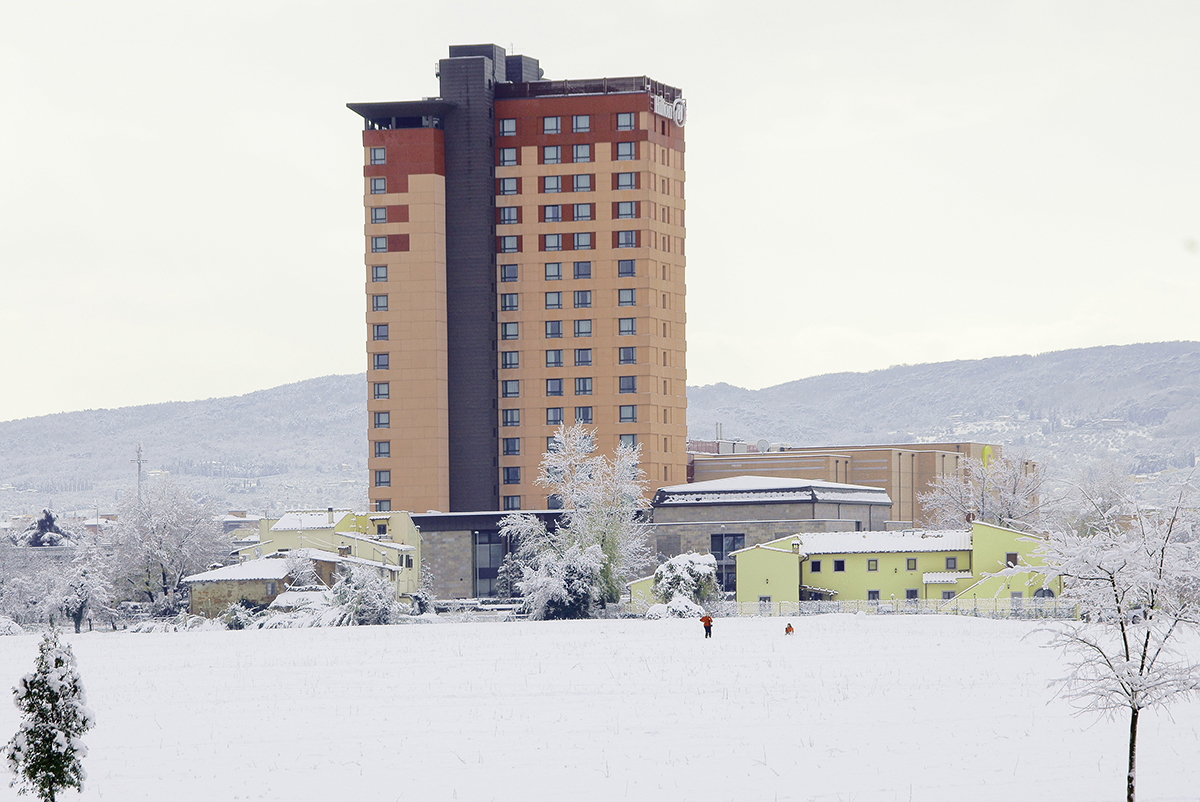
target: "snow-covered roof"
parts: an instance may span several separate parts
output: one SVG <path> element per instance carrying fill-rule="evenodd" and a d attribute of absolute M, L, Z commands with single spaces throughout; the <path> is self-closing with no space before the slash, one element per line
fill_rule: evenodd
<path fill-rule="evenodd" d="M 270 604 L 271 608 L 294 609 L 313 604 L 321 604 L 328 601 L 330 597 L 329 592 L 325 590 L 305 590 L 301 591 L 286 591 L 280 594 Z"/>
<path fill-rule="evenodd" d="M 664 487 L 655 494 L 654 506 L 670 506 L 725 503 L 802 502 L 833 502 L 875 504 L 890 504 L 891 500 L 883 488 L 784 477 L 739 476 Z"/>
<path fill-rule="evenodd" d="M 385 567 L 391 570 L 396 570 L 399 566 L 393 564 L 356 557 L 340 555 L 334 552 L 311 548 L 293 549 L 288 554 L 307 558 L 316 561 L 337 563 L 365 565 L 377 568 Z M 400 547 L 404 549 L 412 549 L 412 547 Z"/>
<path fill-rule="evenodd" d="M 231 514 L 223 517 L 223 522 L 240 522 L 248 525 L 257 523 L 260 519 L 260 516 L 248 515 L 235 515 Z"/>
<path fill-rule="evenodd" d="M 959 572 L 927 572 L 922 574 L 923 584 L 955 584 L 961 579 L 970 579 L 973 575 L 969 572 Z"/>
<path fill-rule="evenodd" d="M 186 583 L 201 582 L 250 580 L 280 580 L 288 576 L 288 566 L 286 560 L 275 558 L 262 558 L 212 570 L 186 577 L 182 581 Z"/>
<path fill-rule="evenodd" d="M 946 551 L 967 551 L 971 549 L 971 532 L 966 530 L 905 530 L 893 531 L 806 533 L 796 535 L 801 541 L 800 552 L 809 555 L 852 553 L 935 552 Z"/>
<path fill-rule="evenodd" d="M 803 590 L 829 595 L 836 595 L 838 591 L 805 584 L 803 584 L 799 587 Z"/>
<path fill-rule="evenodd" d="M 331 529 L 344 518 L 353 513 L 349 510 L 333 510 L 331 523 L 329 510 L 320 511 L 295 511 L 286 513 L 271 527 L 271 531 L 294 531 L 318 529 Z"/>

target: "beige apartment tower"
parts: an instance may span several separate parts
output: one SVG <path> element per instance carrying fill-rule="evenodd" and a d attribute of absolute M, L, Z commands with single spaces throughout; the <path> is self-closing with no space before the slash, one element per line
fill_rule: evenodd
<path fill-rule="evenodd" d="M 535 481 L 541 458 L 557 426 L 579 421 L 595 427 L 598 449 L 609 454 L 623 441 L 640 445 L 650 489 L 686 482 L 685 196 L 684 139 L 686 108 L 680 90 L 643 77 L 545 81 L 536 60 L 489 45 L 451 46 L 450 57 L 439 62 L 440 98 L 348 106 L 364 118 L 363 140 L 369 468 L 371 509 L 458 512 L 549 508 L 555 503 Z"/>

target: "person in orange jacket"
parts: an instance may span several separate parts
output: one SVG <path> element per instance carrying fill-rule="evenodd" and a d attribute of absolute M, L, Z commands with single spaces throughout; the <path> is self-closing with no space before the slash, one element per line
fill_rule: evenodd
<path fill-rule="evenodd" d="M 700 620 L 705 629 L 705 638 L 711 638 L 713 620 L 711 616 L 706 613 Z"/>
<path fill-rule="evenodd" d="M 791 623 L 788 622 L 785 629 L 785 635 L 791 635 L 794 633 L 794 629 Z"/>

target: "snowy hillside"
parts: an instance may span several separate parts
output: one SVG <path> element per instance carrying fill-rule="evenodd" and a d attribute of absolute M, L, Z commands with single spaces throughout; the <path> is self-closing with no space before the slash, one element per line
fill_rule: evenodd
<path fill-rule="evenodd" d="M 867 373 L 828 374 L 752 391 L 721 384 L 688 388 L 688 420 L 690 437 L 711 439 L 719 421 L 726 437 L 807 445 L 972 440 L 1024 446 L 1031 456 L 1065 471 L 1094 459 L 1115 457 L 1128 460 L 1133 471 L 1146 472 L 1191 466 L 1200 444 L 1200 342 L 1180 342 L 1092 348 L 1025 356 L 895 367 Z"/>
<path fill-rule="evenodd" d="M 492 800 L 534 802 L 637 800 L 731 802 L 778 800 L 882 802 L 998 802 L 1031 797 L 1077 802 L 1123 798 L 1126 721 L 1077 717 L 1046 683 L 1064 672 L 1055 653 L 1038 647 L 1033 623 L 944 616 L 825 616 L 792 619 L 797 633 L 785 638 L 783 618 L 718 619 L 709 641 L 696 620 L 505 623 L 159 634 L 95 633 L 69 637 L 97 724 L 85 737 L 87 778 L 80 802 L 95 800 L 218 800 Z M 1139 800 L 1194 800 L 1200 783 L 1200 701 L 1143 714 L 1139 742 Z M 0 637 L 0 676 L 10 683 L 32 668 L 38 637 Z M 17 710 L 0 704 L 0 741 L 17 729 Z"/>
<path fill-rule="evenodd" d="M 829 374 L 753 391 L 722 384 L 688 388 L 689 435 L 709 439 L 720 421 L 726 436 L 803 445 L 855 444 L 970 439 L 1025 446 L 1033 457 L 1066 474 L 1096 458 L 1118 457 L 1140 472 L 1191 466 L 1200 445 L 1200 343 L 1183 342 L 1095 348 L 1042 354 L 891 368 L 867 373 Z M 60 510 L 112 509 L 117 494 L 136 487 L 135 444 L 142 441 L 149 471 L 164 471 L 225 507 L 261 514 L 299 507 L 362 507 L 366 499 L 365 376 L 359 374 L 318 378 L 237 397 L 70 413 L 0 423 L 0 519 L 51 505 Z"/>

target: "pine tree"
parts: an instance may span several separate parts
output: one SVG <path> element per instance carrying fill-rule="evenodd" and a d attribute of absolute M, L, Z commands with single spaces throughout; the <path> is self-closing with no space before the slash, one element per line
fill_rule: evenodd
<path fill-rule="evenodd" d="M 69 645 L 60 644 L 56 630 L 43 636 L 34 672 L 23 677 L 13 691 L 15 703 L 23 716 L 20 728 L 5 747 L 5 759 L 10 769 L 16 776 L 10 785 L 17 786 L 20 794 L 32 793 L 44 802 L 53 802 L 61 790 L 69 788 L 81 789 L 86 773 L 80 760 L 88 753 L 80 738 L 94 723 L 93 715 L 86 705 L 85 693 L 77 670 L 75 658 Z"/>

